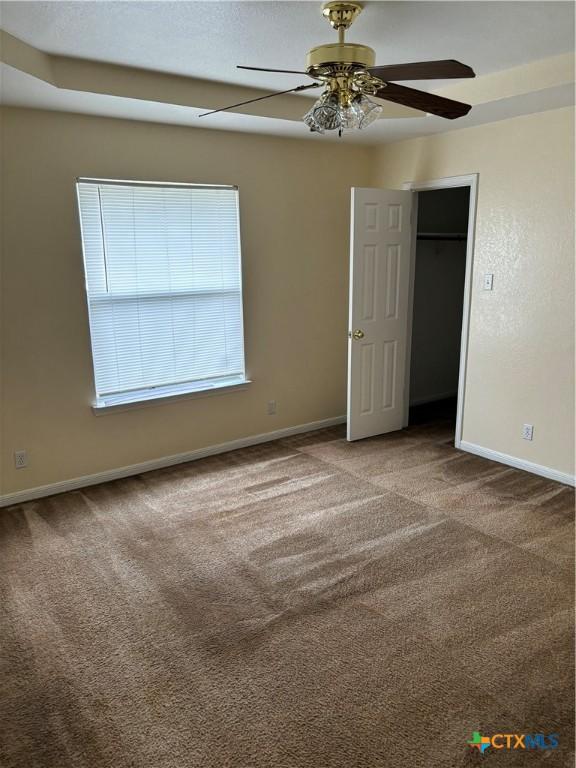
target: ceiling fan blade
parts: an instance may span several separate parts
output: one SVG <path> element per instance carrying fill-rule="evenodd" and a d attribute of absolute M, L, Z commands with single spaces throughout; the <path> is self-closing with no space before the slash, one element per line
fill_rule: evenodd
<path fill-rule="evenodd" d="M 262 100 L 281 95 L 302 91 L 307 89 L 320 87 L 321 83 L 313 83 L 311 84 L 301 85 L 291 89 L 275 92 L 262 96 L 231 105 L 204 113 L 200 114 L 199 117 L 202 117 L 229 110 L 241 106 Z"/>
<path fill-rule="evenodd" d="M 439 60 L 437 61 L 416 62 L 394 65 L 375 66 L 366 70 L 371 74 L 385 81 L 437 79 L 460 78 L 467 78 L 476 77 L 472 68 L 455 60 Z"/>
<path fill-rule="evenodd" d="M 448 119 L 455 119 L 465 115 L 471 110 L 471 105 L 449 99 L 430 93 L 392 83 L 388 83 L 385 87 L 376 92 L 376 97 L 436 115 Z"/>
<path fill-rule="evenodd" d="M 270 69 L 266 68 L 256 67 L 237 65 L 237 68 L 242 69 L 256 71 L 268 72 L 281 73 L 289 73 L 303 75 L 308 74 L 304 71 L 299 71 L 279 69 Z"/>

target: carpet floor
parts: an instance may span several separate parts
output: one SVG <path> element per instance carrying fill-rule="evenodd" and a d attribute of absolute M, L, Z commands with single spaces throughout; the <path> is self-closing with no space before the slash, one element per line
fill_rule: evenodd
<path fill-rule="evenodd" d="M 342 427 L 312 433 L 0 510 L 0 766 L 11 768 L 455 768 L 462 766 L 573 766 L 573 585 L 574 581 L 573 492 L 565 486 L 454 450 L 452 423 L 441 421 L 348 445 Z M 557 750 L 476 750 L 467 745 L 475 730 L 483 734 L 560 734 Z"/>

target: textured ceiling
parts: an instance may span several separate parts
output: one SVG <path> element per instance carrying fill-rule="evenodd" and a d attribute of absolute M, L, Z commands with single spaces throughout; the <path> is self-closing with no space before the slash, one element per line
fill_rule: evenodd
<path fill-rule="evenodd" d="M 5 2 L 0 4 L 0 27 L 43 51 L 246 85 L 287 88 L 300 82 L 299 76 L 250 73 L 235 70 L 237 64 L 296 69 L 304 67 L 306 52 L 316 44 L 336 41 L 336 35 L 321 15 L 321 2 L 295 2 Z M 454 57 L 471 65 L 479 75 L 505 69 L 571 50 L 574 38 L 574 4 L 569 2 L 367 2 L 348 38 L 374 47 L 380 64 Z M 433 90 L 441 84 L 429 82 L 420 84 Z"/>
<path fill-rule="evenodd" d="M 100 1 L 58 2 L 0 2 L 0 27 L 40 51 L 58 55 L 134 67 L 241 86 L 254 86 L 272 91 L 290 88 L 309 81 L 306 76 L 237 71 L 236 64 L 293 69 L 304 68 L 306 52 L 315 45 L 335 41 L 336 35 L 321 15 L 320 1 L 212 2 L 106 2 Z M 345 140 L 376 143 L 455 129 L 573 103 L 573 87 L 563 79 L 537 86 L 510 88 L 506 83 L 500 96 L 493 88 L 489 97 L 482 97 L 479 79 L 490 80 L 491 74 L 555 57 L 574 48 L 574 4 L 570 2 L 440 2 L 364 2 L 364 10 L 349 34 L 349 40 L 371 45 L 380 64 L 454 57 L 472 66 L 480 77 L 475 81 L 464 81 L 465 92 L 452 96 L 475 105 L 469 116 L 453 122 L 430 116 L 420 119 L 381 119 L 367 130 L 349 135 Z M 151 100 L 137 92 L 121 95 L 98 88 L 56 87 L 12 66 L 2 65 L 2 102 L 12 105 L 80 112 L 230 130 L 325 139 L 311 136 L 300 122 L 255 114 L 220 114 L 198 121 L 208 102 L 171 103 L 168 98 Z M 435 91 L 450 84 L 446 81 L 409 82 L 410 86 Z"/>

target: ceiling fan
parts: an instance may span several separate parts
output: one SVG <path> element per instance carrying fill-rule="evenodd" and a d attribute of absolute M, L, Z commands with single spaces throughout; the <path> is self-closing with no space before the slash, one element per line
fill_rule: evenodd
<path fill-rule="evenodd" d="M 306 71 L 289 70 L 244 66 L 237 68 L 256 71 L 307 75 L 317 82 L 269 94 L 205 113 L 201 117 L 232 109 L 247 104 L 289 93 L 293 93 L 324 86 L 324 92 L 302 119 L 313 132 L 323 133 L 328 130 L 337 130 L 340 136 L 345 129 L 362 129 L 374 121 L 381 113 L 382 106 L 368 97 L 372 97 L 406 106 L 448 119 L 455 119 L 466 115 L 471 109 L 470 105 L 397 84 L 393 81 L 475 77 L 474 71 L 468 66 L 452 59 L 379 66 L 375 66 L 375 51 L 368 46 L 345 42 L 345 33 L 363 9 L 358 2 L 336 2 L 327 2 L 323 7 L 323 15 L 338 33 L 338 42 L 314 47 L 307 53 Z"/>

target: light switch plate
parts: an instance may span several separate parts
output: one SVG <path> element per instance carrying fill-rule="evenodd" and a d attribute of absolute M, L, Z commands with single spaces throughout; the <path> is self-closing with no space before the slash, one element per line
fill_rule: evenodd
<path fill-rule="evenodd" d="M 486 290 L 491 291 L 493 288 L 493 277 L 494 277 L 493 273 L 485 273 L 484 276 L 483 285 L 483 289 Z"/>

